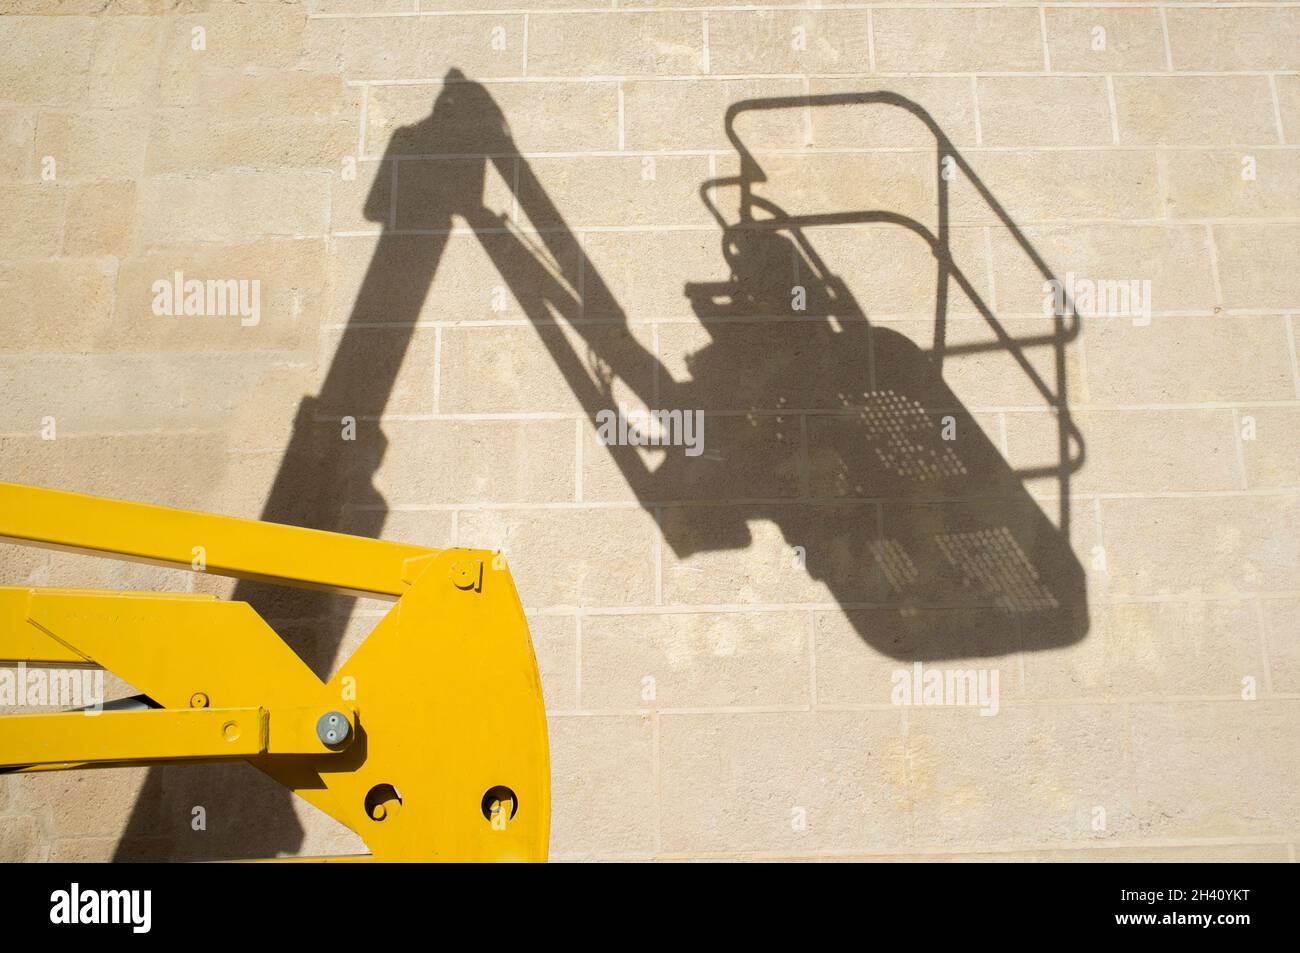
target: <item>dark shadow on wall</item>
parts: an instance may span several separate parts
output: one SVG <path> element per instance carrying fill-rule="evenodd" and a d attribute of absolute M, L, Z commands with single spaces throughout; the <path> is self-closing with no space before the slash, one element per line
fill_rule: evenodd
<path fill-rule="evenodd" d="M 890 657 L 912 661 L 993 656 L 1072 643 L 1088 631 L 1084 574 L 1069 546 L 1069 478 L 1081 463 L 1082 443 L 1066 412 L 1065 347 L 1079 329 L 1072 310 L 1055 316 L 1048 335 L 1017 342 L 987 306 L 950 254 L 945 156 L 971 182 L 1044 279 L 1053 279 L 1045 264 L 928 114 L 913 102 L 887 92 L 748 101 L 729 108 L 725 126 L 741 160 L 738 176 L 704 183 L 700 193 L 720 223 L 729 280 L 682 285 L 710 340 L 687 359 L 689 378 L 679 380 L 628 331 L 626 315 L 512 140 L 505 118 L 485 88 L 452 69 L 427 118 L 394 134 L 385 156 L 440 155 L 438 162 L 400 161 L 394 181 L 385 163 L 371 188 L 364 214 L 384 228 L 320 392 L 300 405 L 289 446 L 262 513 L 264 520 L 374 536 L 382 534 L 388 510 L 372 479 L 388 447 L 379 425 L 453 225 L 472 228 L 593 424 L 623 398 L 650 408 L 705 412 L 705 453 L 690 457 L 679 447 L 607 446 L 608 453 L 676 556 L 747 549 L 755 521 L 771 521 L 791 548 L 802 547 L 807 575 L 824 583 L 867 643 Z M 735 119 L 748 111 L 828 106 L 880 106 L 912 112 L 935 136 L 938 227 L 880 209 L 793 216 L 753 191 L 764 171 L 735 132 Z M 289 793 L 243 764 L 151 768 L 115 857 L 119 860 L 245 858 L 297 853 L 304 839 Z M 936 274 L 934 337 L 929 351 L 865 315 L 849 288 L 872 275 L 834 275 L 809 237 L 815 228 L 866 223 L 897 225 L 922 238 L 933 252 Z M 943 380 L 944 358 L 982 349 L 1004 352 L 1055 412 L 1057 464 L 1028 473 L 1013 471 Z M 251 602 L 320 676 L 330 673 L 350 622 L 351 601 L 344 597 L 240 582 L 232 598 Z M 961 291 L 993 332 L 994 344 L 951 348 L 945 343 L 950 285 Z M 484 202 L 488 164 L 495 167 L 534 229 L 526 231 Z M 1024 487 L 1027 475 L 1056 478 L 1060 511 L 1055 525 Z M 814 465 L 774 476 L 763 464 L 777 445 L 802 447 Z M 1025 353 L 1029 346 L 1049 349 L 1055 358 L 1056 379 L 1044 382 Z M 726 188 L 741 196 L 736 222 L 728 222 L 714 203 Z M 356 417 L 357 441 L 339 440 L 339 417 Z M 191 809 L 205 806 L 208 830 L 190 831 Z M 805 308 L 792 314 L 792 288 L 803 288 Z M 437 454 L 438 447 L 403 447 L 402 454 Z M 586 349 L 580 354 L 561 330 L 567 325 Z"/>

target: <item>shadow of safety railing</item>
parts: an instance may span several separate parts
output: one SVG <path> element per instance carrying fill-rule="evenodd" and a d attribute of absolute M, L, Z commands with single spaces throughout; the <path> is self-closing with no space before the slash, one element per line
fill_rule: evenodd
<path fill-rule="evenodd" d="M 969 182 L 1030 261 L 1045 283 L 1057 281 L 1050 268 L 929 113 L 914 101 L 894 93 L 881 91 L 751 99 L 731 105 L 724 118 L 726 133 L 740 160 L 739 175 L 709 180 L 702 185 L 699 194 L 721 228 L 733 233 L 740 228 L 762 228 L 789 233 L 828 290 L 851 300 L 844 283 L 830 274 L 807 238 L 806 229 L 822 226 L 879 223 L 897 225 L 917 235 L 930 247 L 935 262 L 934 331 L 931 359 L 940 373 L 946 358 L 1001 351 L 1011 358 L 1057 417 L 1057 462 L 1052 466 L 1029 467 L 1016 471 L 1022 479 L 1050 476 L 1058 483 L 1059 523 L 1066 536 L 1069 531 L 1070 478 L 1083 464 L 1083 438 L 1068 412 L 1066 347 L 1080 334 L 1080 319 L 1071 302 L 1053 312 L 1051 333 L 1018 339 L 1008 332 L 962 269 L 955 264 L 950 242 L 950 184 L 957 178 L 949 168 Z M 790 215 L 774 203 L 754 194 L 754 185 L 767 180 L 762 167 L 736 130 L 737 119 L 746 113 L 777 110 L 872 105 L 894 107 L 913 115 L 933 136 L 935 143 L 935 168 L 937 227 L 933 229 L 912 217 L 882 209 Z M 991 343 L 947 345 L 947 316 L 950 282 L 958 285 L 996 336 Z M 730 224 L 711 195 L 716 189 L 733 186 L 739 192 L 737 221 Z M 1051 347 L 1055 379 L 1049 383 L 1032 364 L 1025 351 L 1037 347 Z M 734 267 L 739 245 L 732 241 L 723 244 Z"/>

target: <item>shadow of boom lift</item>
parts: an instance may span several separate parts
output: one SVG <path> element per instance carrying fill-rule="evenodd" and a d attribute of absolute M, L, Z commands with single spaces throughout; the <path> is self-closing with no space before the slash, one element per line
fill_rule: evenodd
<path fill-rule="evenodd" d="M 378 537 L 388 508 L 371 480 L 387 448 L 380 422 L 456 219 L 468 226 L 512 292 L 591 423 L 620 404 L 614 389 L 647 407 L 703 411 L 709 424 L 708 453 L 689 457 L 679 448 L 609 445 L 608 454 L 677 557 L 751 547 L 751 523 L 768 521 L 806 555 L 806 573 L 825 585 L 865 641 L 886 656 L 909 661 L 968 658 L 1064 646 L 1083 637 L 1089 627 L 1084 574 L 1069 545 L 1070 477 L 1082 463 L 1082 441 L 1067 410 L 1065 354 L 1080 328 L 1072 307 L 1054 315 L 1043 334 L 1018 340 L 1001 324 L 954 259 L 950 248 L 948 168 L 971 184 L 1046 282 L 1054 280 L 1046 264 L 927 112 L 903 96 L 885 92 L 748 100 L 728 108 L 725 129 L 739 157 L 739 174 L 705 182 L 699 192 L 720 226 L 728 280 L 684 283 L 684 291 L 710 340 L 686 360 L 690 376 L 679 380 L 631 333 L 623 310 L 513 141 L 504 117 L 488 90 L 452 69 L 427 118 L 394 132 L 364 212 L 384 227 L 320 392 L 301 403 L 289 445 L 261 519 Z M 882 209 L 790 215 L 755 191 L 767 175 L 735 130 L 737 119 L 752 112 L 831 107 L 883 107 L 909 112 L 934 135 L 937 227 Z M 118 851 L 117 858 L 260 856 L 298 851 L 303 833 L 282 788 L 253 786 L 241 765 L 152 769 Z M 935 261 L 934 337 L 927 351 L 884 322 L 870 322 L 843 277 L 833 273 L 812 244 L 812 230 L 863 225 L 898 225 L 927 243 Z M 1046 403 L 1057 426 L 1054 466 L 1013 471 L 943 379 L 945 359 L 992 353 L 1005 353 Z M 332 668 L 350 613 L 338 596 L 240 583 L 233 598 L 250 601 L 268 618 L 301 620 L 295 649 L 318 674 Z M 759 459 L 772 441 L 798 440 L 816 466 L 792 475 L 796 491 L 773 499 L 750 492 L 745 460 Z M 954 283 L 992 332 L 991 344 L 947 344 L 949 293 Z M 221 830 L 159 836 L 159 812 L 187 820 L 189 805 L 217 801 L 208 811 Z M 494 167 L 533 229 L 485 204 L 488 165 Z M 1027 478 L 1054 478 L 1059 512 L 1055 524 L 1024 487 Z M 1056 379 L 1045 382 L 1026 353 L 1036 347 L 1051 353 Z M 715 201 L 730 188 L 739 195 L 738 220 L 729 223 Z M 357 419 L 358 441 L 339 443 L 339 415 Z M 790 309 L 794 288 L 803 291 L 803 310 Z M 735 601 L 737 594 L 719 591 L 715 602 Z"/>

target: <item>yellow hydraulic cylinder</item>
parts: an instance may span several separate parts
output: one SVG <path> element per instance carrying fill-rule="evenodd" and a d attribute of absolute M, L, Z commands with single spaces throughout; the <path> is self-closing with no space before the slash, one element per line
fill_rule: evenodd
<path fill-rule="evenodd" d="M 436 552 L 426 548 L 311 529 L 195 512 L 0 482 L 0 538 L 27 544 L 207 572 L 214 574 L 369 596 L 395 598 L 405 594 L 407 562 Z"/>

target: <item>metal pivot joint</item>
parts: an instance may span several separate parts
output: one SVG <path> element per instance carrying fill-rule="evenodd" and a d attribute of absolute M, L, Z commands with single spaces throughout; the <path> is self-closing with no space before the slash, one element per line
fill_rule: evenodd
<path fill-rule="evenodd" d="M 351 737 L 351 727 L 345 715 L 337 711 L 331 711 L 322 715 L 317 723 L 316 732 L 319 739 L 327 747 L 332 749 L 345 747 Z"/>

